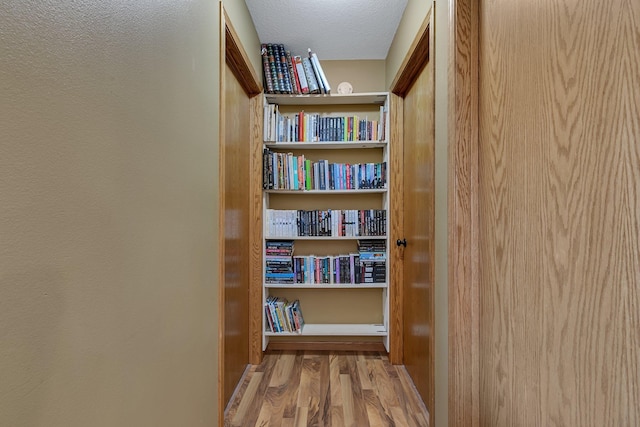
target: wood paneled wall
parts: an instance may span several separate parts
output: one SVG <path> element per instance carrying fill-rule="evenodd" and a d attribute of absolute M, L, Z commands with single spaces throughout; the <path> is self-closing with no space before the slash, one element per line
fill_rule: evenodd
<path fill-rule="evenodd" d="M 480 2 L 479 49 L 479 207 L 480 393 L 480 424 L 484 426 L 640 426 L 640 2 L 631 0 L 531 1 L 494 0 Z"/>

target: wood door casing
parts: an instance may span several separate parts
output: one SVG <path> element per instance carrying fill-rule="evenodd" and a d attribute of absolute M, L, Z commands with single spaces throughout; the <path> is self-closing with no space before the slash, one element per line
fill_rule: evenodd
<path fill-rule="evenodd" d="M 250 115 L 250 103 L 249 98 L 229 67 L 225 66 L 224 114 L 225 118 L 224 159 L 224 314 L 224 403 L 228 402 L 249 361 L 249 287 L 250 249 L 249 222 L 250 202 L 247 186 L 250 170 L 250 128 L 248 124 Z"/>
<path fill-rule="evenodd" d="M 429 411 L 432 425 L 434 421 L 435 389 L 434 369 L 435 365 L 435 330 L 434 326 L 435 266 L 434 218 L 435 210 L 435 172 L 434 95 L 433 62 L 429 61 L 404 97 L 403 106 L 403 204 L 404 236 L 407 242 L 403 257 L 403 265 L 404 277 L 402 282 L 403 290 L 403 361 Z"/>

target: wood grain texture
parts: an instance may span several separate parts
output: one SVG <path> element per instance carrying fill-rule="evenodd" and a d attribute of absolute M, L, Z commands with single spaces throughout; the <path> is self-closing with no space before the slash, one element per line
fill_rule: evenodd
<path fill-rule="evenodd" d="M 527 3 L 498 0 L 480 4 L 479 145 L 480 335 L 480 424 L 496 426 L 533 425 L 556 426 L 640 426 L 640 169 L 640 1 L 621 0 L 576 2 L 543 0 Z"/>
<path fill-rule="evenodd" d="M 248 317 L 244 311 L 251 314 L 254 306 L 261 312 L 261 298 L 259 289 L 261 278 L 261 209 L 257 209 L 261 199 L 261 174 L 254 172 L 261 166 L 262 106 L 261 98 L 254 96 L 261 92 L 261 84 L 227 15 L 224 6 L 220 2 L 220 34 L 221 52 L 220 89 L 221 105 L 219 129 L 220 153 L 219 167 L 220 187 L 224 190 L 220 202 L 220 236 L 225 236 L 219 241 L 220 270 L 219 303 L 218 396 L 219 424 L 223 423 L 223 414 L 234 388 L 249 362 L 259 362 L 260 337 L 261 323 L 256 326 L 255 316 Z M 249 197 L 243 197 L 243 191 L 239 187 L 242 182 L 249 182 Z"/>
<path fill-rule="evenodd" d="M 478 56 L 479 7 L 476 0 L 456 0 L 451 3 L 449 70 L 449 109 L 448 136 L 449 140 L 448 159 L 448 243 L 449 321 L 448 417 L 450 426 L 467 427 L 479 426 L 479 312 L 480 304 L 478 262 Z"/>
<path fill-rule="evenodd" d="M 224 398 L 227 402 L 249 361 L 248 353 L 249 331 L 248 319 L 249 271 L 249 197 L 243 189 L 248 178 L 250 154 L 249 146 L 246 142 L 249 138 L 249 129 L 246 118 L 249 114 L 249 99 L 230 69 L 226 66 L 225 85 L 225 110 L 224 169 L 225 173 L 223 199 L 224 197 L 224 289 L 225 295 L 224 346 L 225 388 Z"/>
<path fill-rule="evenodd" d="M 262 356 L 262 315 L 263 311 L 262 304 L 262 235 L 263 231 L 262 216 L 262 151 L 263 119 L 263 97 L 259 95 L 250 99 L 250 142 L 249 205 L 249 256 L 250 262 L 249 269 L 249 364 L 260 364 Z"/>
<path fill-rule="evenodd" d="M 224 426 L 329 426 L 376 427 L 389 426 L 428 427 L 428 413 L 407 373 L 402 366 L 392 365 L 385 353 L 373 352 L 283 352 L 266 352 L 261 365 L 252 366 L 243 380 L 226 415 Z"/>
<path fill-rule="evenodd" d="M 402 169 L 404 177 L 403 196 L 404 221 L 403 226 L 407 245 L 404 249 L 403 278 L 403 362 L 431 414 L 433 424 L 435 400 L 435 207 L 435 132 L 434 114 L 435 111 L 433 61 L 429 61 L 404 98 L 403 107 L 403 165 Z"/>
<path fill-rule="evenodd" d="M 389 204 L 390 212 L 390 243 L 389 254 L 390 258 L 389 271 L 390 284 L 389 297 L 389 323 L 390 335 L 389 356 L 392 364 L 403 364 L 403 314 L 402 310 L 403 292 L 402 282 L 403 278 L 403 251 L 395 244 L 395 240 L 404 238 L 403 223 L 404 206 L 403 191 L 403 173 L 395 173 L 390 181 L 390 200 Z M 398 95 L 390 94 L 389 103 L 389 113 L 391 133 L 389 142 L 390 146 L 389 160 L 391 171 L 401 171 L 403 167 L 403 111 L 402 100 Z"/>

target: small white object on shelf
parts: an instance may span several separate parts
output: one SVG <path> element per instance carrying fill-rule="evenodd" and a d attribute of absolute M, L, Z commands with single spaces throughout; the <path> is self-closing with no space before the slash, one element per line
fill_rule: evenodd
<path fill-rule="evenodd" d="M 345 81 L 346 82 L 342 82 L 338 85 L 337 90 L 338 94 L 350 94 L 353 92 L 353 88 L 351 84 L 350 83 Z"/>

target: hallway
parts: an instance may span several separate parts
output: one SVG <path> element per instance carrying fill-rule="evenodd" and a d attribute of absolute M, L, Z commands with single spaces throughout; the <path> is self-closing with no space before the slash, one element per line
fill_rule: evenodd
<path fill-rule="evenodd" d="M 428 413 L 403 366 L 390 365 L 386 354 L 374 352 L 284 351 L 266 352 L 261 364 L 250 366 L 232 398 L 225 415 L 225 427 L 278 426 L 346 426 L 369 427 L 387 426 L 428 427 Z"/>

